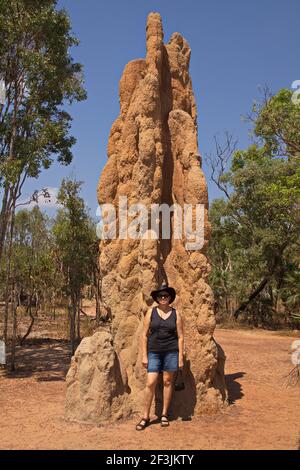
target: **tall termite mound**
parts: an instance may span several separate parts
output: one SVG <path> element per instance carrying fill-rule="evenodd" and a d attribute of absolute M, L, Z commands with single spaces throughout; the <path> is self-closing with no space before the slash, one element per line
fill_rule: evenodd
<path fill-rule="evenodd" d="M 206 280 L 210 270 L 206 254 L 210 231 L 207 187 L 201 164 L 197 140 L 197 113 L 189 70 L 191 50 L 186 40 L 178 33 L 174 33 L 168 43 L 164 45 L 161 16 L 157 13 L 150 13 L 147 22 L 146 36 L 147 48 L 146 59 L 137 59 L 126 64 L 119 86 L 120 102 L 120 114 L 111 127 L 108 145 L 108 159 L 100 178 L 98 188 L 98 204 L 112 204 L 116 209 L 116 237 L 100 240 L 101 302 L 101 313 L 110 319 L 108 327 L 83 340 L 75 353 L 67 378 L 66 416 L 71 419 L 95 422 L 127 416 L 141 409 L 146 378 L 146 372 L 141 363 L 141 333 L 144 314 L 154 302 L 149 293 L 164 281 L 176 289 L 177 296 L 173 306 L 181 311 L 184 320 L 186 355 L 184 368 L 185 390 L 174 394 L 171 411 L 174 416 L 186 416 L 218 411 L 226 402 L 226 391 L 224 379 L 224 354 L 213 338 L 215 322 L 213 293 Z M 172 210 L 170 238 L 136 238 L 118 236 L 121 214 L 120 197 L 126 198 L 127 208 L 138 203 L 150 210 L 152 204 L 180 205 L 191 204 L 193 216 L 197 204 L 204 206 L 204 243 L 201 248 L 187 247 L 187 234 L 183 231 L 183 237 L 174 237 L 176 219 Z M 156 410 L 158 413 L 161 396 L 157 393 Z"/>

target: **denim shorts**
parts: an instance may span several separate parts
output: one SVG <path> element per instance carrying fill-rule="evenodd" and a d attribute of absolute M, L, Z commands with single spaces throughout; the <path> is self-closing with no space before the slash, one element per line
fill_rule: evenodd
<path fill-rule="evenodd" d="M 149 351 L 148 354 L 148 365 L 147 372 L 160 372 L 164 371 L 169 372 L 174 372 L 178 370 L 178 358 L 179 354 L 178 351 L 170 351 L 162 352 L 158 353 Z"/>

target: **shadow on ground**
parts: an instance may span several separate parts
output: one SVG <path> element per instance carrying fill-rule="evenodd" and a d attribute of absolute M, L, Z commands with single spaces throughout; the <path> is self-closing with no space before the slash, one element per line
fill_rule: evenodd
<path fill-rule="evenodd" d="M 35 377 L 37 381 L 64 381 L 70 364 L 71 355 L 69 345 L 65 340 L 39 339 L 34 339 L 27 343 L 22 347 L 18 346 L 16 349 L 16 368 L 14 372 L 7 370 L 6 375 L 9 378 L 22 378 Z M 8 353 L 7 358 L 8 366 L 10 363 L 10 353 Z"/>
<path fill-rule="evenodd" d="M 236 373 L 230 374 L 226 374 L 225 377 L 226 386 L 228 391 L 228 400 L 229 404 L 233 404 L 244 396 L 244 394 L 242 390 L 242 385 L 236 380 L 243 377 L 247 374 L 244 372 L 238 372 Z"/>

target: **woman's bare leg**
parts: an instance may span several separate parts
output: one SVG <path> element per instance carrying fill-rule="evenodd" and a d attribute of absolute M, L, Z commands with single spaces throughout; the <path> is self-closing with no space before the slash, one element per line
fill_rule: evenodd
<path fill-rule="evenodd" d="M 174 372 L 168 372 L 164 371 L 163 374 L 163 408 L 162 415 L 167 415 L 171 400 L 173 387 L 172 385 Z"/>
<path fill-rule="evenodd" d="M 143 418 L 149 419 L 150 411 L 151 406 L 158 378 L 159 373 L 157 372 L 149 372 L 147 375 L 147 382 L 145 392 L 145 398 L 144 404 L 145 402 Z"/>

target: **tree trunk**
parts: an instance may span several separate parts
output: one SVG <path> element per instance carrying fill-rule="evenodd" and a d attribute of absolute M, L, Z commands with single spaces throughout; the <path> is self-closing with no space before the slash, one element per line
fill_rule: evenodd
<path fill-rule="evenodd" d="M 96 305 L 96 325 L 99 326 L 100 324 L 100 291 L 99 280 L 99 276 L 97 271 L 95 271 L 94 274 L 95 295 Z"/>
<path fill-rule="evenodd" d="M 29 335 L 33 327 L 35 319 L 34 315 L 32 314 L 31 305 L 32 296 L 30 296 L 29 300 L 29 304 L 27 309 L 27 313 L 28 311 L 31 319 L 31 322 L 26 333 L 20 340 L 20 345 L 23 345 L 26 339 Z"/>
<path fill-rule="evenodd" d="M 10 369 L 12 372 L 15 371 L 15 356 L 16 348 L 17 328 L 17 307 L 16 302 L 15 287 L 14 282 L 12 287 L 11 294 L 11 303 L 12 321 L 13 325 L 12 326 L 12 334 L 11 355 L 11 360 Z"/>
<path fill-rule="evenodd" d="M 7 344 L 8 338 L 8 326 L 9 308 L 9 290 L 8 288 L 9 282 L 7 279 L 6 284 L 5 299 L 4 318 L 4 322 L 3 333 L 4 343 Z"/>
<path fill-rule="evenodd" d="M 260 283 L 256 289 L 252 293 L 249 297 L 247 301 L 243 302 L 240 306 L 234 313 L 234 318 L 237 319 L 240 313 L 244 311 L 249 304 L 255 299 L 264 288 L 267 284 L 272 278 L 274 274 L 276 269 L 280 262 L 282 258 L 283 253 L 285 249 L 288 245 L 288 241 L 286 241 L 281 247 L 277 255 L 278 256 L 274 256 L 273 263 L 271 268 L 270 271 Z"/>
<path fill-rule="evenodd" d="M 75 297 L 74 299 L 74 295 L 72 295 L 71 298 L 71 305 L 69 305 L 69 309 L 70 331 L 70 340 L 71 352 L 72 356 L 74 355 L 75 351 L 75 327 L 76 311 L 77 307 Z"/>
<path fill-rule="evenodd" d="M 56 314 L 56 298 L 55 293 L 52 293 L 51 298 L 51 307 L 52 317 L 55 322 Z"/>
<path fill-rule="evenodd" d="M 226 319 L 230 318 L 229 317 L 229 313 L 228 300 L 228 298 L 226 292 L 225 295 L 225 305 L 226 315 Z"/>
<path fill-rule="evenodd" d="M 237 319 L 240 313 L 244 311 L 248 305 L 252 302 L 264 288 L 266 285 L 270 280 L 272 276 L 271 274 L 270 274 L 261 281 L 259 285 L 249 297 L 247 300 L 248 301 L 243 302 L 239 307 L 234 313 L 234 318 Z"/>
<path fill-rule="evenodd" d="M 4 330 L 3 335 L 5 344 L 7 344 L 8 334 L 8 328 L 9 306 L 9 297 L 11 270 L 12 246 L 14 228 L 15 214 L 15 203 L 16 199 L 15 194 L 13 202 L 13 205 L 11 209 L 11 215 L 8 246 L 6 266 L 7 273 L 6 271 L 5 301 L 4 324 Z M 10 300 L 13 302 L 13 299 Z"/>
<path fill-rule="evenodd" d="M 80 335 L 80 318 L 81 302 L 80 295 L 77 301 L 77 344 L 79 344 L 81 340 Z"/>
<path fill-rule="evenodd" d="M 9 309 L 10 287 L 10 282 L 11 262 L 12 248 L 11 243 L 12 245 L 11 238 L 8 243 L 7 251 L 6 256 L 6 268 L 5 289 L 5 300 L 4 317 L 3 336 L 5 344 L 7 344 L 8 338 L 8 327 Z"/>
<path fill-rule="evenodd" d="M 3 198 L 2 201 L 2 207 L 0 215 L 0 263 L 1 263 L 4 245 L 5 237 L 6 235 L 9 218 L 9 203 L 8 199 L 9 189 L 7 184 L 5 187 Z"/>

